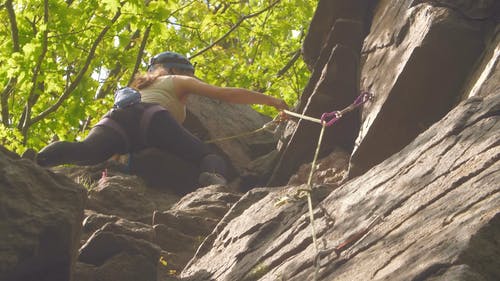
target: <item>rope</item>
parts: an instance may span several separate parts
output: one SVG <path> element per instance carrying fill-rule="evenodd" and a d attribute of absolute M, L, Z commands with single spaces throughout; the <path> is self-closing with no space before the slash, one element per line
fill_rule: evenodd
<path fill-rule="evenodd" d="M 366 92 L 362 92 L 355 100 L 352 104 L 340 111 L 335 111 L 323 113 L 320 119 L 315 118 L 301 114 L 296 113 L 285 110 L 284 112 L 289 115 L 317 123 L 321 124 L 322 126 L 318 140 L 308 179 L 307 184 L 307 188 L 305 189 L 298 190 L 298 194 L 294 196 L 295 198 L 300 197 L 300 193 L 306 192 L 308 205 L 308 209 L 311 225 L 311 229 L 313 244 L 316 253 L 314 261 L 314 280 L 317 281 L 318 279 L 320 263 L 317 258 L 321 256 L 321 252 L 318 245 L 314 220 L 314 212 L 312 202 L 311 192 L 313 191 L 312 184 L 312 178 L 316 168 L 316 163 L 319 153 L 325 129 L 327 127 L 332 125 L 339 120 L 342 116 L 351 111 L 352 111 L 367 101 L 373 99 L 373 94 Z M 287 199 L 278 202 L 280 205 L 287 201 Z"/>
<path fill-rule="evenodd" d="M 239 138 L 256 134 L 260 132 L 265 130 L 271 132 L 269 128 L 272 124 L 278 123 L 282 121 L 276 118 L 278 118 L 278 116 L 271 121 L 265 124 L 260 128 L 256 129 L 252 131 L 246 132 L 232 136 L 217 138 L 205 141 L 205 143 L 213 143 L 225 141 Z"/>
<path fill-rule="evenodd" d="M 352 111 L 369 100 L 373 98 L 372 94 L 367 92 L 363 92 L 356 98 L 354 102 L 342 110 L 323 113 L 320 119 L 285 110 L 284 111 L 287 115 L 317 123 L 322 125 L 311 167 L 307 183 L 307 188 L 298 190 L 294 198 L 302 198 L 301 193 L 305 192 L 307 197 L 309 217 L 311 224 L 311 229 L 313 244 L 316 253 L 314 261 L 314 280 L 317 281 L 319 273 L 319 265 L 318 257 L 320 257 L 323 252 L 319 250 L 315 226 L 314 213 L 311 194 L 313 190 L 312 185 L 312 178 L 316 168 L 316 164 L 324 134 L 325 128 L 331 126 L 340 119 L 347 113 Z M 232 136 L 214 139 L 205 142 L 210 143 L 225 141 L 255 134 L 263 130 L 266 130 L 269 124 L 283 121 L 277 115 L 272 121 L 265 124 L 262 127 L 252 131 Z M 288 197 L 276 203 L 276 204 L 282 205 L 292 198 Z M 341 246 L 334 249 L 336 250 L 341 249 L 343 245 Z M 352 240 L 357 240 L 362 237 L 356 237 Z"/>
<path fill-rule="evenodd" d="M 323 122 L 319 137 L 318 142 L 313 160 L 311 168 L 308 179 L 307 185 L 309 192 L 307 192 L 307 197 L 309 213 L 310 218 L 312 235 L 313 243 L 316 253 L 318 253 L 319 249 L 317 241 L 314 220 L 314 214 L 313 210 L 311 193 L 312 189 L 312 178 L 315 171 L 316 163 L 319 153 L 321 144 L 326 126 L 326 122 Z M 319 271 L 319 267 L 315 266 L 314 276 L 314 280 L 317 280 L 318 275 Z"/>
<path fill-rule="evenodd" d="M 287 110 L 282 110 L 286 115 L 291 116 L 310 121 L 320 124 L 326 123 L 327 127 L 332 125 L 348 112 L 352 111 L 367 101 L 373 98 L 372 94 L 367 92 L 362 92 L 356 99 L 352 104 L 340 111 L 335 111 L 323 113 L 320 119 L 312 117 L 297 113 Z M 205 143 L 212 143 L 225 141 L 239 138 L 252 135 L 260 132 L 264 130 L 268 130 L 268 127 L 272 124 L 280 123 L 283 119 L 281 115 L 277 115 L 273 120 L 263 125 L 262 127 L 255 130 L 231 136 L 218 138 L 213 139 L 205 141 Z"/>
<path fill-rule="evenodd" d="M 293 116 L 298 118 L 303 119 L 317 123 L 322 124 L 322 123 L 321 119 L 319 119 L 304 115 L 293 112 L 286 110 L 283 111 L 288 115 Z"/>

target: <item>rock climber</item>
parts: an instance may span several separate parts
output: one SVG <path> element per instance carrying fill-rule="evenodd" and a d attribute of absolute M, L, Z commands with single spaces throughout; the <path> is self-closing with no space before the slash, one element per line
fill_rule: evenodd
<path fill-rule="evenodd" d="M 212 184 L 226 184 L 226 164 L 222 157 L 214 153 L 208 146 L 184 128 L 182 124 L 186 116 L 186 105 L 187 97 L 192 94 L 200 95 L 230 103 L 243 104 L 260 104 L 272 106 L 279 110 L 283 110 L 288 108 L 285 101 L 262 93 L 242 88 L 214 86 L 201 81 L 194 76 L 194 66 L 186 57 L 176 52 L 167 51 L 154 56 L 148 65 L 147 72 L 136 76 L 131 84 L 131 88 L 137 90 L 141 96 L 141 101 L 132 105 L 122 108 L 115 108 L 109 111 L 89 133 L 83 141 L 76 142 L 58 141 L 50 144 L 42 149 L 36 156 L 36 162 L 42 166 L 55 166 L 63 164 L 94 165 L 107 160 L 114 155 L 135 152 L 151 147 L 170 152 L 185 160 L 198 165 L 201 172 L 198 180 L 201 187 Z"/>

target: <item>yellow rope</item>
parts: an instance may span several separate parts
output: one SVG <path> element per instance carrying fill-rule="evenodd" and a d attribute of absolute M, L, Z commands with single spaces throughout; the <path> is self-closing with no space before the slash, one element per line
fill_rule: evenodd
<path fill-rule="evenodd" d="M 318 157 L 324 133 L 326 127 L 326 123 L 322 121 L 322 126 L 319 137 L 318 142 L 313 160 L 311 167 L 307 184 L 309 191 L 307 194 L 307 199 L 308 203 L 309 213 L 311 223 L 311 227 L 313 243 L 315 249 L 316 255 L 319 253 L 319 249 L 316 236 L 316 232 L 314 222 L 314 216 L 312 202 L 311 194 L 312 188 L 312 178 L 315 171 L 316 166 L 316 162 Z M 319 268 L 317 262 L 315 265 L 314 280 L 317 280 L 319 271 Z"/>
<path fill-rule="evenodd" d="M 252 131 L 246 132 L 239 134 L 231 136 L 218 138 L 205 141 L 205 143 L 212 143 L 225 141 L 239 138 L 252 135 L 262 131 L 265 130 L 267 130 L 270 124 L 277 122 L 276 119 L 276 118 L 271 121 L 263 125 L 262 127 Z"/>
<path fill-rule="evenodd" d="M 241 134 L 236 135 L 227 137 L 218 138 L 206 141 L 204 142 L 207 143 L 212 143 L 225 141 L 243 137 L 255 134 L 265 129 L 265 127 L 262 127 L 250 132 L 246 132 Z"/>
<path fill-rule="evenodd" d="M 289 115 L 303 119 L 321 124 L 322 126 L 319 136 L 318 141 L 312 163 L 311 164 L 311 168 L 308 179 L 307 184 L 307 189 L 298 190 L 298 194 L 295 195 L 294 198 L 301 198 L 300 193 L 306 192 L 307 197 L 309 217 L 311 225 L 311 229 L 313 244 L 316 253 L 316 257 L 319 253 L 319 248 L 316 235 L 316 230 L 314 221 L 314 213 L 311 194 L 313 190 L 312 185 L 312 179 L 316 168 L 316 164 L 318 157 L 324 133 L 326 126 L 326 122 L 319 119 L 314 118 L 304 115 L 295 113 L 285 110 L 284 112 Z M 315 263 L 314 278 L 315 281 L 318 280 L 319 268 L 318 263 Z M 280 200 L 277 204 L 282 205 L 288 201 L 289 197 L 285 199 Z"/>
<path fill-rule="evenodd" d="M 311 168 L 308 179 L 307 186 L 307 190 L 299 190 L 297 194 L 294 196 L 295 198 L 300 197 L 300 193 L 305 192 L 307 193 L 307 199 L 309 212 L 309 216 L 311 224 L 312 237 L 314 248 L 316 253 L 316 257 L 318 257 L 320 253 L 319 249 L 316 235 L 316 231 L 314 221 L 314 214 L 312 202 L 311 192 L 313 191 L 312 184 L 312 178 L 316 168 L 316 163 L 319 153 L 325 129 L 328 123 L 323 120 L 285 110 L 283 111 L 288 115 L 296 117 L 317 123 L 321 124 L 322 126 L 313 160 L 311 164 Z M 341 111 L 336 112 L 337 118 L 341 118 L 344 114 L 353 110 L 364 102 L 359 103 L 355 101 L 355 102 L 347 107 Z M 315 258 L 314 265 L 314 280 L 317 281 L 319 273 L 319 263 Z M 290 197 L 289 197 L 278 202 L 280 205 L 285 204 L 282 202 L 287 202 Z M 371 93 L 367 99 L 371 99 Z"/>

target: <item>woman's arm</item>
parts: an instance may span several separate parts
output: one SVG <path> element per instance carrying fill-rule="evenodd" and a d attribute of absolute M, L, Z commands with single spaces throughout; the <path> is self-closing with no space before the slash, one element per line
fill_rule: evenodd
<path fill-rule="evenodd" d="M 227 87 L 220 87 L 211 85 L 203 82 L 193 77 L 176 75 L 173 79 L 174 87 L 176 94 L 178 94 L 180 98 L 187 96 L 189 94 L 195 94 L 209 97 L 227 102 L 241 104 L 260 104 L 272 106 L 280 110 L 288 109 L 286 102 L 281 99 L 277 98 L 254 91 L 241 88 Z"/>

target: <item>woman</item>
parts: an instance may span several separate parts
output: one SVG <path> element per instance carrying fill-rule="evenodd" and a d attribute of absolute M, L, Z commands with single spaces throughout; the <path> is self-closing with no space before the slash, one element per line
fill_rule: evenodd
<path fill-rule="evenodd" d="M 138 151 L 147 147 L 154 147 L 171 152 L 186 160 L 199 165 L 201 171 L 199 182 L 201 186 L 212 184 L 225 184 L 226 165 L 221 157 L 215 154 L 202 142 L 181 126 L 186 116 L 186 105 L 187 97 L 191 94 L 196 94 L 232 103 L 243 104 L 262 104 L 272 106 L 280 110 L 287 109 L 287 104 L 282 100 L 257 92 L 240 88 L 224 87 L 219 87 L 207 84 L 194 77 L 194 67 L 188 59 L 178 53 L 170 52 L 163 52 L 154 57 L 150 62 L 147 73 L 136 77 L 131 86 L 141 92 L 141 102 L 125 108 L 115 109 L 109 112 L 105 116 L 90 132 L 86 139 L 81 142 L 69 142 L 61 141 L 53 143 L 42 149 L 37 157 L 37 163 L 43 166 L 53 166 L 63 164 L 92 165 L 105 161 L 115 154 L 124 154 L 130 152 Z"/>

